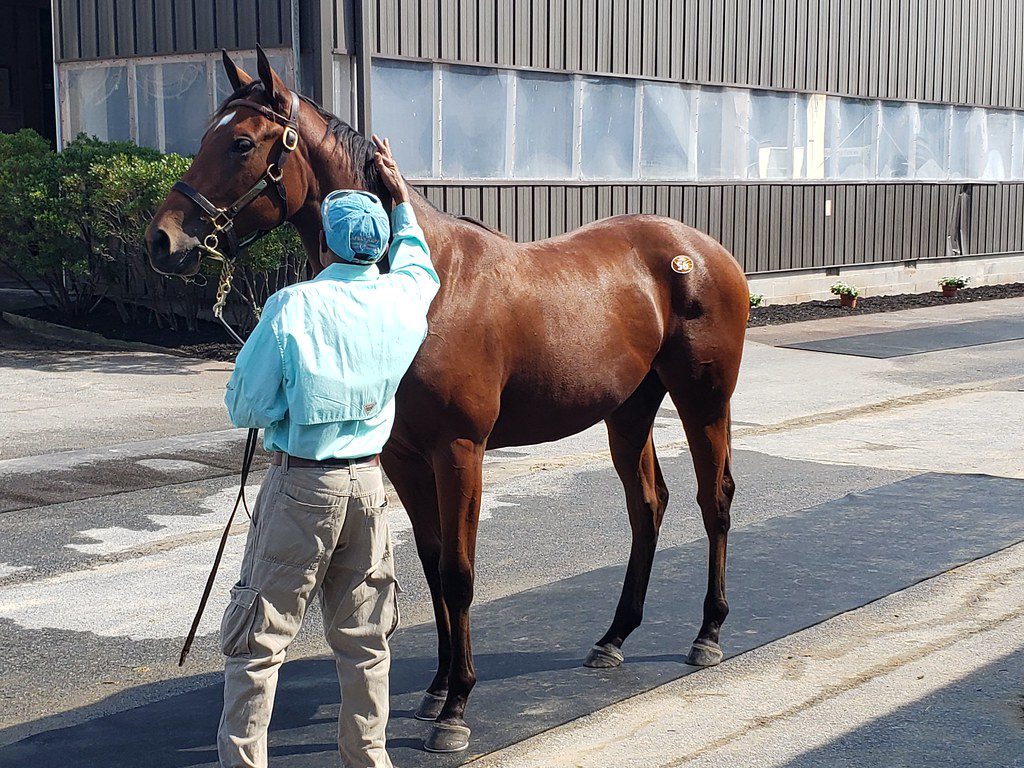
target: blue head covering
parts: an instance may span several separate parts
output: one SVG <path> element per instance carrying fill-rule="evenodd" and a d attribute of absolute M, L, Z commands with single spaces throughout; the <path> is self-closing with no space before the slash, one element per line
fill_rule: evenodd
<path fill-rule="evenodd" d="M 357 190 L 335 190 L 324 199 L 321 209 L 323 226 L 328 246 L 339 257 L 345 261 L 361 265 L 375 264 L 385 253 L 390 236 L 390 225 L 388 216 L 379 198 L 371 193 Z"/>

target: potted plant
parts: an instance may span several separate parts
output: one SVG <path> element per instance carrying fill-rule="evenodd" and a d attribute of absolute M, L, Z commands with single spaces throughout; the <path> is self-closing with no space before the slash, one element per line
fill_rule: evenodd
<path fill-rule="evenodd" d="M 857 303 L 857 299 L 860 294 L 859 289 L 844 282 L 838 282 L 831 286 L 830 290 L 832 294 L 839 296 L 842 307 L 851 308 L 856 308 Z"/>
<path fill-rule="evenodd" d="M 760 294 L 749 294 L 749 304 L 750 308 L 755 308 L 764 306 L 764 295 Z"/>
<path fill-rule="evenodd" d="M 960 276 L 952 276 L 948 277 L 944 277 L 937 282 L 941 288 L 943 296 L 947 298 L 953 298 L 957 296 L 960 289 L 965 287 L 970 281 L 970 277 Z"/>

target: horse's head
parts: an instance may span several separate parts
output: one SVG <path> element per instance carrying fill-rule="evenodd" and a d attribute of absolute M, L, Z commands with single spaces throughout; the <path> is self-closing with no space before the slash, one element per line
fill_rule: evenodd
<path fill-rule="evenodd" d="M 300 114 L 303 105 L 272 68 L 262 48 L 258 53 L 258 80 L 254 80 L 224 53 L 224 64 L 234 92 L 215 115 L 190 168 L 160 206 L 145 234 L 151 265 L 161 273 L 189 276 L 198 272 L 202 255 L 234 257 L 254 237 L 279 225 L 307 203 L 310 181 L 308 157 L 299 139 L 300 122 L 308 117 Z"/>

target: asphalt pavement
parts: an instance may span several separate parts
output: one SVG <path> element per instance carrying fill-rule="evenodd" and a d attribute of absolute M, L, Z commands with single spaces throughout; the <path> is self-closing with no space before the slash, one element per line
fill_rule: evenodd
<path fill-rule="evenodd" d="M 720 668 L 693 673 L 681 661 L 699 625 L 706 549 L 683 432 L 668 401 L 654 432 L 671 494 L 645 623 L 625 646 L 626 665 L 609 673 L 583 670 L 578 663 L 611 618 L 629 547 L 629 527 L 600 426 L 561 442 L 489 453 L 478 557 L 475 645 L 482 677 L 469 712 L 475 743 L 456 762 L 477 758 L 487 765 L 852 765 L 1014 763 L 1020 753 L 1024 597 L 1018 544 L 1024 537 L 1024 433 L 1019 426 L 1024 384 L 1024 342 L 1015 340 L 942 348 L 944 324 L 1024 320 L 1024 300 L 1017 299 L 752 329 L 734 410 L 737 490 L 730 554 L 731 614 L 722 636 L 728 659 Z M 0 683 L 0 765 L 47 766 L 73 748 L 80 765 L 176 765 L 210 765 L 221 661 L 215 631 L 240 559 L 247 523 L 237 523 L 199 640 L 184 670 L 175 661 L 234 493 L 243 434 L 230 428 L 219 404 L 230 365 L 139 352 L 54 348 L 0 328 L 0 433 L 10 437 L 0 449 L 0 629 L 5 661 Z M 331 724 L 338 697 L 314 609 L 289 656 L 271 737 L 276 766 L 335 765 Z M 405 625 L 397 637 L 392 750 L 397 765 L 448 765 L 419 749 L 425 727 L 407 715 L 430 676 L 433 648 L 429 603 L 403 511 L 395 504 L 393 514 Z M 887 332 L 934 350 L 889 358 L 790 348 L 808 342 Z M 952 751 L 934 747 L 943 720 L 937 713 L 955 713 L 963 737 Z M 916 619 L 909 626 L 876 613 L 888 600 Z M 167 724 L 143 738 L 145 721 Z"/>

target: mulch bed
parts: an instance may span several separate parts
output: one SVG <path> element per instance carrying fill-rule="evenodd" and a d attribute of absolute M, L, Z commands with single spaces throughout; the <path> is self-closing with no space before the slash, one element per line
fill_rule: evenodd
<path fill-rule="evenodd" d="M 141 342 L 174 349 L 194 357 L 222 361 L 234 361 L 239 347 L 218 323 L 200 321 L 197 331 L 177 330 L 152 326 L 125 326 L 112 305 L 104 304 L 87 316 L 62 316 L 47 308 L 27 309 L 21 313 L 40 320 L 98 333 L 117 340 Z M 838 299 L 830 301 L 814 301 L 800 304 L 760 307 L 751 309 L 749 327 L 764 326 L 842 316 L 868 314 L 942 305 L 1020 297 L 1024 296 L 1024 283 L 963 288 L 955 299 L 944 298 L 940 291 L 921 294 L 909 294 L 860 298 L 856 309 L 841 308 Z"/>
<path fill-rule="evenodd" d="M 1024 296 L 1024 283 L 984 286 L 962 289 L 956 298 L 945 298 L 940 291 L 918 294 L 906 294 L 859 298 L 856 309 L 841 308 L 838 298 L 830 301 L 815 301 L 798 304 L 780 305 L 752 308 L 748 325 L 751 327 L 782 324 L 842 316 L 869 314 L 944 305 L 1020 297 Z"/>
<path fill-rule="evenodd" d="M 108 338 L 123 341 L 139 342 L 177 350 L 194 357 L 223 361 L 233 361 L 239 349 L 238 344 L 232 340 L 223 326 L 218 323 L 200 320 L 195 331 L 181 329 L 161 328 L 154 325 L 138 325 L 126 326 L 112 303 L 104 302 L 92 312 L 83 316 L 61 314 L 49 308 L 42 307 L 21 311 L 20 314 L 39 320 L 97 333 Z"/>

